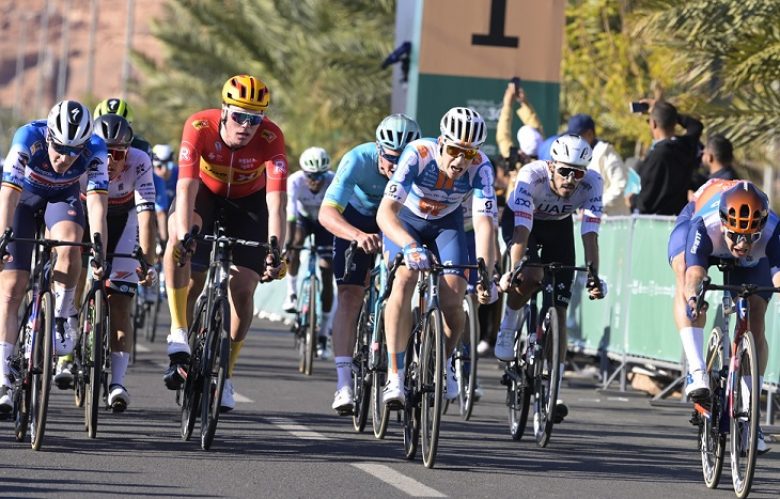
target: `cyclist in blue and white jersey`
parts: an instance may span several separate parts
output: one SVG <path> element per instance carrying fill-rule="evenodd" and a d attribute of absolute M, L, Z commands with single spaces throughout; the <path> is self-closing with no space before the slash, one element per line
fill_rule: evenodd
<path fill-rule="evenodd" d="M 287 285 L 287 297 L 283 307 L 286 312 L 295 313 L 297 303 L 297 279 L 300 262 L 300 252 L 290 247 L 301 247 L 309 235 L 314 234 L 315 243 L 322 284 L 320 294 L 322 312 L 318 340 L 317 356 L 328 361 L 332 355 L 332 350 L 329 344 L 332 324 L 333 287 L 332 252 L 333 236 L 318 222 L 318 214 L 324 198 L 326 190 L 332 182 L 334 175 L 330 170 L 331 159 L 326 150 L 319 147 L 311 147 L 303 151 L 299 160 L 301 169 L 287 178 L 287 216 L 288 228 L 286 232 L 288 239 L 285 247 L 289 265 L 286 279 Z M 314 253 L 310 253 L 309 258 L 315 258 Z"/>
<path fill-rule="evenodd" d="M 399 268 L 386 307 L 385 327 L 388 353 L 388 380 L 384 390 L 384 402 L 392 407 L 402 406 L 405 400 L 404 385 L 404 358 L 412 326 L 410 303 L 419 271 L 430 269 L 431 258 L 428 251 L 435 252 L 443 264 L 468 265 L 467 245 L 461 206 L 463 199 L 473 193 L 472 215 L 476 238 L 476 255 L 484 259 L 489 269 L 493 269 L 495 229 L 493 220 L 497 213 L 493 169 L 486 155 L 478 149 L 487 138 L 487 127 L 480 114 L 470 108 L 456 107 L 449 110 L 440 120 L 440 137 L 421 139 L 413 142 L 404 149 L 397 169 L 388 183 L 376 218 L 384 236 L 386 261 L 392 260 L 396 254 L 403 253 L 405 266 Z M 462 269 L 446 269 L 441 280 L 440 300 L 446 338 L 445 355 L 452 354 L 463 328 L 465 317 L 462 305 L 467 286 L 466 271 Z M 453 369 L 448 369 L 446 396 L 449 400 L 457 397 L 457 383 Z M 498 296 L 492 282 L 489 289 L 479 288 L 478 298 L 481 303 L 487 303 Z"/>
<path fill-rule="evenodd" d="M 4 163 L 0 201 L 0 233 L 12 226 L 15 237 L 32 238 L 36 234 L 35 214 L 44 209 L 44 219 L 51 238 L 80 243 L 84 229 L 85 216 L 80 198 L 79 179 L 85 173 L 88 177 L 88 215 L 92 231 L 100 234 L 105 242 L 108 180 L 105 142 L 93 133 L 93 125 L 89 109 L 79 102 L 66 100 L 56 104 L 51 110 L 46 121 L 34 121 L 19 128 L 14 135 L 11 148 Z M 10 257 L 0 263 L 0 291 L 6 298 L 0 301 L 0 412 L 8 412 L 12 409 L 8 357 L 12 354 L 18 331 L 18 312 L 30 275 L 33 244 L 11 244 L 7 247 Z M 81 267 L 81 251 L 80 247 L 62 246 L 56 248 L 57 257 L 54 269 L 55 326 L 54 331 L 54 349 L 57 356 L 72 352 L 78 323 L 77 310 L 74 303 L 76 283 Z M 95 269 L 96 275 L 102 276 L 102 269 Z"/>
<path fill-rule="evenodd" d="M 420 129 L 416 121 L 402 114 L 392 114 L 382 120 L 376 130 L 376 142 L 370 142 L 359 145 L 345 154 L 327 191 L 319 215 L 319 222 L 334 235 L 334 268 L 338 289 L 338 304 L 334 315 L 332 335 L 337 376 L 337 387 L 332 408 L 340 414 L 350 414 L 354 405 L 352 389 L 352 355 L 356 339 L 355 327 L 361 307 L 373 256 L 381 250 L 381 238 L 376 220 L 376 213 L 389 178 L 395 170 L 402 150 L 410 142 L 420 137 Z M 345 279 L 345 251 L 352 241 L 357 241 L 358 249 L 349 276 Z"/>
<path fill-rule="evenodd" d="M 583 208 L 581 234 L 586 262 L 591 262 L 597 273 L 599 263 L 598 234 L 602 213 L 602 198 L 603 184 L 599 172 L 587 169 L 593 152 L 587 142 L 577 135 L 565 134 L 555 140 L 551 148 L 552 161 L 539 160 L 529 163 L 519 170 L 514 191 L 510 195 L 506 206 L 514 211 L 514 229 L 511 244 L 511 266 L 501 279 L 501 288 L 509 293 L 506 310 L 498 333 L 494 353 L 499 360 L 510 361 L 514 359 L 515 334 L 519 326 L 522 308 L 536 291 L 544 276 L 542 268 L 528 267 L 522 270 L 520 287 L 510 287 L 509 274 L 526 256 L 530 262 L 575 264 L 575 248 L 572 214 Z M 562 271 L 556 278 L 558 284 L 556 308 L 559 325 L 561 359 L 565 359 L 567 346 L 566 325 L 566 311 L 571 295 L 573 271 Z M 586 283 L 591 298 L 599 299 L 607 295 L 604 281 Z M 556 420 L 567 412 L 562 405 L 555 410 Z M 564 366 L 562 361 L 559 367 L 562 377 Z"/>
<path fill-rule="evenodd" d="M 155 200 L 155 210 L 158 235 L 157 262 L 159 273 L 159 296 L 164 298 L 166 294 L 164 275 L 162 270 L 163 250 L 166 246 L 168 238 L 168 227 L 167 221 L 170 208 L 174 201 L 178 176 L 178 167 L 174 161 L 174 152 L 169 144 L 156 144 L 152 149 L 153 179 L 156 193 Z M 146 295 L 148 301 L 150 297 L 155 298 L 151 293 Z"/>

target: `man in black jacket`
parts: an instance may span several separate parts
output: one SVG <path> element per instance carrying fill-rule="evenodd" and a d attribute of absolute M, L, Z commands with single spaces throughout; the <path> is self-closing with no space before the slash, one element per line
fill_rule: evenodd
<path fill-rule="evenodd" d="M 645 158 L 638 164 L 637 171 L 641 179 L 641 190 L 636 199 L 636 206 L 641 214 L 677 215 L 687 202 L 687 191 L 691 181 L 692 174 L 697 165 L 697 153 L 703 126 L 701 122 L 689 116 L 679 114 L 674 106 L 668 102 L 647 100 L 650 105 L 649 125 L 654 139 L 650 150 Z M 673 133 L 677 123 L 687 130 L 684 135 L 678 136 Z"/>

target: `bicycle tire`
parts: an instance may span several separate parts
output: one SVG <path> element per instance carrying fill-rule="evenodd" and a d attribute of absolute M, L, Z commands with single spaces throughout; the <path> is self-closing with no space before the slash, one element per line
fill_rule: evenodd
<path fill-rule="evenodd" d="M 372 374 L 371 400 L 372 427 L 375 438 L 383 440 L 386 435 L 389 419 L 389 412 L 386 406 L 383 402 L 383 388 L 386 382 L 387 374 L 387 349 L 385 341 L 384 326 L 384 306 L 381 306 L 375 319 L 375 327 L 379 328 L 377 337 L 379 341 L 378 350 L 376 354 L 378 357 L 377 367 Z"/>
<path fill-rule="evenodd" d="M 363 432 L 367 423 L 372 378 L 368 368 L 368 359 L 371 337 L 369 326 L 370 305 L 369 301 L 370 291 L 366 290 L 356 327 L 356 338 L 352 361 L 352 379 L 354 399 L 353 414 L 353 428 L 358 432 Z"/>
<path fill-rule="evenodd" d="M 730 420 L 731 444 L 730 449 L 733 486 L 736 496 L 741 499 L 747 497 L 751 489 L 754 476 L 757 451 L 757 439 L 760 396 L 758 358 L 754 337 L 750 331 L 745 331 L 738 345 L 736 363 L 739 367 L 731 378 L 732 382 L 731 390 L 733 407 L 730 412 Z M 749 406 L 746 411 L 742 406 L 744 394 L 742 381 L 745 376 L 751 376 L 750 383 Z M 747 422 L 747 439 L 745 439 L 742 429 Z"/>
<path fill-rule="evenodd" d="M 230 310 L 228 301 L 226 297 L 221 297 L 213 303 L 206 340 L 202 368 L 203 373 L 201 403 L 201 448 L 206 451 L 211 447 L 215 434 L 220 412 L 220 405 L 227 373 L 230 350 Z"/>
<path fill-rule="evenodd" d="M 160 298 L 159 293 L 156 300 L 154 303 L 149 304 L 151 315 L 147 318 L 146 337 L 150 344 L 155 342 L 156 336 L 156 331 L 158 323 L 161 297 Z"/>
<path fill-rule="evenodd" d="M 307 346 L 306 342 L 308 326 L 308 311 L 307 309 L 309 300 L 308 295 L 309 290 L 308 277 L 303 280 L 300 294 L 297 301 L 296 308 L 296 317 L 294 326 L 295 338 L 295 344 L 298 355 L 298 371 L 305 374 L 306 360 L 306 350 Z"/>
<path fill-rule="evenodd" d="M 307 320 L 308 327 L 306 330 L 304 368 L 304 374 L 308 376 L 312 375 L 314 358 L 317 345 L 317 303 L 318 281 L 316 275 L 310 277 L 309 282 Z"/>
<path fill-rule="evenodd" d="M 97 432 L 101 390 L 103 384 L 104 366 L 104 351 L 105 347 L 104 343 L 107 325 L 105 296 L 100 290 L 96 290 L 90 297 L 90 306 L 91 310 L 88 314 L 91 321 L 87 339 L 87 376 L 85 398 L 85 424 L 89 438 L 96 438 Z"/>
<path fill-rule="evenodd" d="M 181 389 L 181 438 L 185 441 L 190 439 L 200 411 L 201 388 L 200 361 L 203 349 L 202 340 L 202 326 L 205 322 L 206 304 L 205 296 L 201 296 L 196 304 L 194 319 L 188 331 L 188 339 L 191 352 L 187 378 Z"/>
<path fill-rule="evenodd" d="M 544 316 L 541 358 L 536 360 L 534 390 L 535 402 L 534 429 L 537 445 L 543 448 L 547 445 L 551 436 L 554 423 L 554 413 L 559 391 L 560 381 L 560 349 L 559 345 L 560 341 L 557 312 L 554 306 L 549 306 Z"/>
<path fill-rule="evenodd" d="M 420 438 L 420 426 L 421 410 L 419 402 L 419 373 L 417 368 L 418 362 L 417 354 L 419 351 L 419 346 L 418 335 L 413 330 L 407 349 L 405 356 L 405 371 L 404 388 L 406 396 L 403 412 L 403 431 L 404 455 L 407 460 L 413 460 L 417 452 Z M 417 324 L 419 320 L 415 319 L 413 323 Z"/>
<path fill-rule="evenodd" d="M 721 415 L 723 414 L 724 390 L 721 373 L 727 365 L 723 333 L 719 327 L 715 327 L 710 336 L 705 357 L 707 369 L 712 388 L 712 401 L 710 409 L 711 418 L 701 417 L 699 428 L 699 444 L 701 453 L 703 478 L 706 486 L 712 489 L 717 488 L 721 475 L 725 454 L 726 434 L 721 431 Z"/>
<path fill-rule="evenodd" d="M 39 314 L 35 321 L 39 327 L 35 335 L 35 343 L 31 357 L 34 367 L 32 372 L 31 417 L 30 431 L 31 435 L 31 446 L 33 450 L 40 450 L 44 439 L 49 397 L 52 379 L 53 363 L 53 340 L 52 335 L 54 316 L 53 297 L 50 291 L 44 291 L 41 296 Z"/>
<path fill-rule="evenodd" d="M 18 442 L 22 442 L 26 435 L 29 427 L 31 395 L 31 371 L 29 361 L 26 351 L 27 337 L 31 332 L 27 327 L 32 309 L 32 293 L 30 290 L 26 295 L 23 303 L 20 309 L 24 310 L 20 319 L 16 351 L 19 358 L 19 379 L 15 381 L 13 414 L 15 437 Z"/>
<path fill-rule="evenodd" d="M 79 335 L 74 350 L 74 365 L 75 369 L 74 380 L 74 402 L 77 408 L 83 409 L 85 404 L 86 382 L 86 361 L 87 357 L 86 348 L 87 335 L 85 332 L 88 328 L 87 314 L 89 299 L 89 294 L 86 294 L 85 300 L 79 310 Z M 86 430 L 86 420 L 84 429 Z"/>
<path fill-rule="evenodd" d="M 458 379 L 459 395 L 458 396 L 461 419 L 468 421 L 471 417 L 474 408 L 477 377 L 478 356 L 477 347 L 480 335 L 479 324 L 477 313 L 477 308 L 474 302 L 474 297 L 467 294 L 464 298 L 464 311 L 466 314 L 466 324 L 468 328 L 468 343 L 463 345 L 463 351 L 461 352 L 460 359 L 456 361 L 456 370 Z"/>
<path fill-rule="evenodd" d="M 524 318 L 521 322 L 520 329 L 517 333 L 517 340 L 515 344 L 515 360 L 511 362 L 507 368 L 512 370 L 507 383 L 507 401 L 509 420 L 510 434 L 513 440 L 521 440 L 525 430 L 531 404 L 531 397 L 533 389 L 531 385 L 532 380 L 529 374 L 529 367 L 525 362 L 529 336 L 532 326 L 530 312 L 526 307 L 524 314 Z"/>
<path fill-rule="evenodd" d="M 421 429 L 422 439 L 422 455 L 424 465 L 428 468 L 434 468 L 437 453 L 442 411 L 443 396 L 445 379 L 444 338 L 442 317 L 440 309 L 435 309 L 428 312 L 423 331 L 419 368 L 422 391 L 421 409 L 422 421 Z"/>

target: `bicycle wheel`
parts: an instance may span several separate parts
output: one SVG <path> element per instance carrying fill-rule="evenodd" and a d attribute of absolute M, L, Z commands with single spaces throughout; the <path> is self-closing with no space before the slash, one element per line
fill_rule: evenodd
<path fill-rule="evenodd" d="M 305 345 L 304 372 L 305 375 L 311 375 L 313 368 L 313 361 L 317 345 L 317 305 L 318 281 L 317 277 L 312 275 L 309 282 L 307 316 L 307 324 Z"/>
<path fill-rule="evenodd" d="M 371 395 L 371 403 L 372 425 L 374 436 L 379 439 L 383 439 L 385 437 L 389 420 L 389 412 L 383 402 L 383 388 L 386 382 L 387 374 L 387 349 L 385 341 L 384 328 L 384 306 L 381 306 L 375 320 L 375 326 L 377 329 L 378 346 L 371 348 L 379 348 L 376 352 L 378 359 L 376 368 L 372 374 Z"/>
<path fill-rule="evenodd" d="M 750 331 L 745 331 L 739 343 L 734 361 L 735 371 L 731 379 L 732 405 L 730 415 L 731 444 L 730 448 L 732 475 L 735 494 L 741 499 L 747 496 L 751 490 L 757 452 L 757 437 L 759 418 L 759 406 L 760 396 L 758 358 L 754 337 Z M 747 388 L 749 392 L 745 393 Z"/>
<path fill-rule="evenodd" d="M 87 360 L 86 365 L 85 400 L 85 424 L 89 438 L 96 438 L 100 403 L 101 387 L 103 383 L 105 357 L 104 353 L 105 347 L 104 341 L 108 326 L 105 296 L 102 291 L 96 290 L 89 298 L 90 302 L 88 309 L 89 325 L 90 329 L 86 332 L 87 336 L 86 347 Z"/>
<path fill-rule="evenodd" d="M 372 378 L 368 368 L 368 358 L 371 339 L 371 333 L 369 326 L 370 305 L 369 300 L 369 291 L 366 291 L 356 327 L 356 339 L 352 362 L 352 376 L 354 400 L 353 417 L 353 426 L 356 432 L 364 432 L 367 420 Z"/>
<path fill-rule="evenodd" d="M 418 365 L 419 361 L 418 357 L 419 347 L 419 332 L 416 326 L 410 339 L 405 356 L 405 371 L 404 388 L 406 396 L 403 412 L 403 426 L 404 432 L 403 437 L 404 447 L 404 451 L 406 459 L 411 460 L 415 458 L 420 438 L 420 421 L 421 417 L 420 400 L 420 388 Z M 416 318 L 414 323 L 419 324 Z"/>
<path fill-rule="evenodd" d="M 145 329 L 146 339 L 151 343 L 155 342 L 156 332 L 161 304 L 160 303 L 161 299 L 159 295 L 154 303 L 147 304 L 149 308 L 147 312 L 146 328 Z"/>
<path fill-rule="evenodd" d="M 196 305 L 196 312 L 188 332 L 188 337 L 191 353 L 186 380 L 182 388 L 181 417 L 181 438 L 186 441 L 190 439 L 200 410 L 201 388 L 200 362 L 202 357 L 204 332 L 203 326 L 206 322 L 205 314 L 207 302 L 205 296 L 201 296 Z"/>
<path fill-rule="evenodd" d="M 544 316 L 544 321 L 542 329 L 541 348 L 541 358 L 536 359 L 534 387 L 535 406 L 534 423 L 534 430 L 537 444 L 541 447 L 545 447 L 548 443 L 551 435 L 554 422 L 554 414 L 558 396 L 560 381 L 560 361 L 558 317 L 554 306 L 550 306 Z"/>
<path fill-rule="evenodd" d="M 226 298 L 222 297 L 214 302 L 209 322 L 203 358 L 202 370 L 203 376 L 201 402 L 201 448 L 208 451 L 213 441 L 220 412 L 220 405 L 227 373 L 230 350 L 230 314 L 229 304 Z"/>
<path fill-rule="evenodd" d="M 510 433 L 513 440 L 520 440 L 524 433 L 527 423 L 531 399 L 532 389 L 526 358 L 526 352 L 531 325 L 530 314 L 527 308 L 524 314 L 524 318 L 521 322 L 515 346 L 515 360 L 509 363 L 506 370 L 507 401 Z"/>
<path fill-rule="evenodd" d="M 444 354 L 443 324 L 440 310 L 436 309 L 428 312 L 423 331 L 420 361 L 418 368 L 420 373 L 422 399 L 421 403 L 422 421 L 422 452 L 424 465 L 429 468 L 433 468 L 436 457 L 441 419 L 444 377 Z"/>
<path fill-rule="evenodd" d="M 304 278 L 302 287 L 296 303 L 296 316 L 293 328 L 295 335 L 295 345 L 299 360 L 298 369 L 300 373 L 305 373 L 307 345 L 308 315 L 308 301 L 309 303 L 308 292 L 309 288 L 308 283 L 308 278 Z"/>
<path fill-rule="evenodd" d="M 31 360 L 33 367 L 31 385 L 32 390 L 31 397 L 31 423 L 30 428 L 32 450 L 40 450 L 44 437 L 49 396 L 52 378 L 53 364 L 53 323 L 54 319 L 53 308 L 53 297 L 50 291 L 43 291 L 40 300 L 40 308 L 35 322 L 37 326 L 34 332 L 34 342 Z"/>
<path fill-rule="evenodd" d="M 709 339 L 706 354 L 706 364 L 712 388 L 712 403 L 710 409 L 710 417 L 700 417 L 699 436 L 703 476 L 706 486 L 713 489 L 717 487 L 720 479 L 725 454 L 726 434 L 721 431 L 721 416 L 723 412 L 724 392 L 722 371 L 726 365 L 726 355 L 723 334 L 720 328 L 716 327 L 712 332 Z"/>
<path fill-rule="evenodd" d="M 470 420 L 475 402 L 475 392 L 477 380 L 477 367 L 478 359 L 477 346 L 480 334 L 478 318 L 473 296 L 466 295 L 462 304 L 466 315 L 467 341 L 464 341 L 456 360 L 456 370 L 459 392 L 458 398 L 461 417 L 465 420 Z"/>
<path fill-rule="evenodd" d="M 24 310 L 19 323 L 19 331 L 17 336 L 16 355 L 19 376 L 15 381 L 13 415 L 16 440 L 20 442 L 24 440 L 28 430 L 30 417 L 31 387 L 30 351 L 28 345 L 32 345 L 32 338 L 28 338 L 32 333 L 31 328 L 27 327 L 32 309 L 32 293 L 28 292 L 25 299 L 26 305 L 22 304 Z"/>

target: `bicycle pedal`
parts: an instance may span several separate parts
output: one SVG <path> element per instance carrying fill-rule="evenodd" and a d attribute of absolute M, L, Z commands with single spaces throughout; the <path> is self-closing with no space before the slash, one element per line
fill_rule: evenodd
<path fill-rule="evenodd" d="M 336 409 L 338 415 L 341 416 L 350 416 L 354 414 L 353 406 L 351 405 L 346 405 L 348 406 L 343 406 Z"/>
<path fill-rule="evenodd" d="M 124 412 L 127 408 L 126 404 L 122 402 L 115 402 L 111 407 L 112 412 L 115 413 L 120 413 Z"/>
<path fill-rule="evenodd" d="M 404 408 L 404 404 L 397 400 L 393 400 L 395 401 L 391 401 L 386 404 L 386 409 L 389 410 L 403 410 Z"/>

